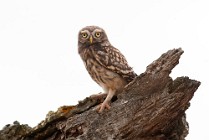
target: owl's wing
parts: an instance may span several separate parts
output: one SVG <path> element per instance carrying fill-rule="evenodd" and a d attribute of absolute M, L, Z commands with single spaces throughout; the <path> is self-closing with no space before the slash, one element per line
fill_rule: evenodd
<path fill-rule="evenodd" d="M 133 70 L 128 64 L 127 61 L 121 52 L 117 49 L 112 46 L 106 45 L 96 45 L 91 47 L 92 51 L 92 52 L 96 60 L 103 66 L 109 70 L 118 73 L 120 75 L 128 82 L 132 81 L 136 76 L 136 75 Z"/>

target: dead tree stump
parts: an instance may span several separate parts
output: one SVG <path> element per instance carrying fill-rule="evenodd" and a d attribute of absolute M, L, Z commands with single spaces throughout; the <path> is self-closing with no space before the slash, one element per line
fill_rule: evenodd
<path fill-rule="evenodd" d="M 189 108 L 189 103 L 200 84 L 200 82 L 195 80 L 189 79 L 189 77 L 179 77 L 174 80 L 169 76 L 172 70 L 179 62 L 180 57 L 184 51 L 180 48 L 171 50 L 163 54 L 156 60 L 147 67 L 146 71 L 137 77 L 125 87 L 123 91 L 111 105 L 111 109 L 103 111 L 100 115 L 95 110 L 96 106 L 102 101 L 89 99 L 88 97 L 75 106 L 64 106 L 59 108 L 57 112 L 49 112 L 45 120 L 41 122 L 38 126 L 28 131 L 24 134 L 17 136 L 12 139 L 29 140 L 86 140 L 184 140 L 188 133 L 188 124 L 186 120 L 185 111 Z M 4 129 L 0 131 L 0 140 L 4 134 Z"/>

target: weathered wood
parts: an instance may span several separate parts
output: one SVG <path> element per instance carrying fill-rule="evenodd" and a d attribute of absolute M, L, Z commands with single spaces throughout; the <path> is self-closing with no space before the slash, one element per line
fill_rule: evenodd
<path fill-rule="evenodd" d="M 44 121 L 21 137 L 22 140 L 36 139 L 41 140 L 41 139 L 48 140 L 71 140 L 75 139 L 86 140 L 111 140 L 113 139 L 118 140 L 122 139 L 127 140 L 161 140 L 168 139 L 183 140 L 188 133 L 188 125 L 186 121 L 185 111 L 189 108 L 189 103 L 200 84 L 198 81 L 189 79 L 188 77 L 179 77 L 174 80 L 169 76 L 172 70 L 178 63 L 183 50 L 180 48 L 171 50 L 165 53 L 159 58 L 153 62 L 147 67 L 146 71 L 137 77 L 125 87 L 123 91 L 111 105 L 111 109 L 104 111 L 100 114 L 96 112 L 96 106 L 102 101 L 87 98 L 76 106 L 66 106 L 59 108 L 57 112 L 50 112 Z"/>

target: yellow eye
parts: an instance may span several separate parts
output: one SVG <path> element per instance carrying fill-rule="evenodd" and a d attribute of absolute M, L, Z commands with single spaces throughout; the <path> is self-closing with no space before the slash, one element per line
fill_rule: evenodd
<path fill-rule="evenodd" d="M 86 33 L 81 33 L 81 34 L 83 38 L 87 38 L 88 36 L 88 34 Z"/>
<path fill-rule="evenodd" d="M 99 38 L 101 35 L 101 33 L 100 32 L 96 32 L 95 35 L 95 37 Z"/>

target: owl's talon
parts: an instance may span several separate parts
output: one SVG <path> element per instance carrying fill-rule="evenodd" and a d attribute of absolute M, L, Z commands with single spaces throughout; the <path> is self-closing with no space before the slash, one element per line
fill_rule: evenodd
<path fill-rule="evenodd" d="M 107 103 L 109 102 L 104 102 L 97 107 L 97 111 L 100 113 L 106 108 L 109 110 L 111 108 L 109 104 Z"/>

